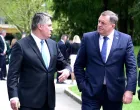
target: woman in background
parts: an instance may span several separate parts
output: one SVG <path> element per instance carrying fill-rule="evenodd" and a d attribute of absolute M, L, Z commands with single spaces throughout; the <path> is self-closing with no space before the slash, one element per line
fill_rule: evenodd
<path fill-rule="evenodd" d="M 70 60 L 71 64 L 70 64 L 72 69 L 71 78 L 72 82 L 70 83 L 73 84 L 75 78 L 74 73 L 74 65 L 77 55 L 81 42 L 80 37 L 77 35 L 76 34 L 73 38 L 73 40 L 71 44 L 71 51 Z"/>

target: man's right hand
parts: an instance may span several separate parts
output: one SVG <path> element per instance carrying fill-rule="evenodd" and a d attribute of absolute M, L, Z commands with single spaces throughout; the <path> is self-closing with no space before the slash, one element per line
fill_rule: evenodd
<path fill-rule="evenodd" d="M 20 109 L 20 104 L 19 100 L 16 100 L 12 99 L 11 101 L 10 99 L 11 108 L 14 110 L 18 110 L 19 107 Z"/>

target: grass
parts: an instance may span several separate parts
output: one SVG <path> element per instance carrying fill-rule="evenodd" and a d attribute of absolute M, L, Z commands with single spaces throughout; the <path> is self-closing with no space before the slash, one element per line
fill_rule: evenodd
<path fill-rule="evenodd" d="M 140 108 L 140 101 L 138 99 L 137 92 L 136 93 L 133 98 L 133 100 L 131 104 L 124 104 L 123 106 L 123 110 L 139 110 Z M 77 86 L 72 86 L 68 88 L 70 89 L 70 90 L 76 94 L 76 95 L 81 96 L 81 94 L 78 89 Z M 140 46 L 135 46 L 135 56 L 137 57 L 138 52 L 140 48 Z M 137 87 L 137 89 L 138 91 L 139 87 Z"/>

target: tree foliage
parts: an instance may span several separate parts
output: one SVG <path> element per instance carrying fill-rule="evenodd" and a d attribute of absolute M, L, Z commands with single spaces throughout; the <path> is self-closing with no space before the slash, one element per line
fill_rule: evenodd
<path fill-rule="evenodd" d="M 55 9 L 54 18 L 59 21 L 58 26 L 58 31 L 61 33 L 59 34 L 68 33 L 73 36 L 75 34 L 79 34 L 81 37 L 84 32 L 95 30 L 96 30 L 97 22 L 98 22 L 98 18 L 101 12 L 105 10 L 111 10 L 118 14 L 119 18 L 119 20 L 117 28 L 118 30 L 131 35 L 132 36 L 133 36 L 133 41 L 135 41 L 138 37 L 133 35 L 138 32 L 136 32 L 137 27 L 140 22 L 137 16 L 135 20 L 134 17 L 140 14 L 139 12 L 140 8 L 139 9 L 140 0 L 53 0 L 54 4 L 53 7 L 54 11 Z M 132 15 L 131 10 L 134 8 L 133 14 Z"/>
<path fill-rule="evenodd" d="M 103 4 L 101 0 L 68 0 L 53 0 L 54 3 L 53 8 L 55 10 L 54 15 L 54 19 L 59 20 L 58 27 L 59 34 L 63 34 L 65 33 L 69 34 L 73 36 L 74 34 L 78 34 L 78 35 L 82 36 L 83 33 L 89 31 L 95 30 L 96 28 L 97 23 L 97 19 L 101 11 L 101 9 L 100 5 L 104 5 Z"/>
<path fill-rule="evenodd" d="M 30 29 L 31 21 L 31 19 L 34 14 L 34 13 L 39 12 L 43 10 L 44 12 L 44 7 L 40 6 L 44 3 L 44 0 L 1 0 L 0 3 L 0 4 L 4 4 L 0 6 L 0 8 L 4 14 L 5 17 L 8 23 L 16 25 L 17 27 L 20 31 L 20 32 L 24 32 L 29 33 Z"/>

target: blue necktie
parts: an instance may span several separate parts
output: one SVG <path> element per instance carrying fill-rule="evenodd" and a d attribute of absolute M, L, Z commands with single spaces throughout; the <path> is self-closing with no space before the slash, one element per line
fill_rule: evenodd
<path fill-rule="evenodd" d="M 106 59 L 107 51 L 107 41 L 109 38 L 105 36 L 104 39 L 104 41 L 102 47 L 101 53 L 102 59 L 104 62 L 105 63 L 106 63 Z"/>
<path fill-rule="evenodd" d="M 47 50 L 45 48 L 45 41 L 43 40 L 41 40 L 41 51 L 42 57 L 46 66 L 46 68 L 48 68 L 47 55 L 47 51 L 46 53 Z"/>

